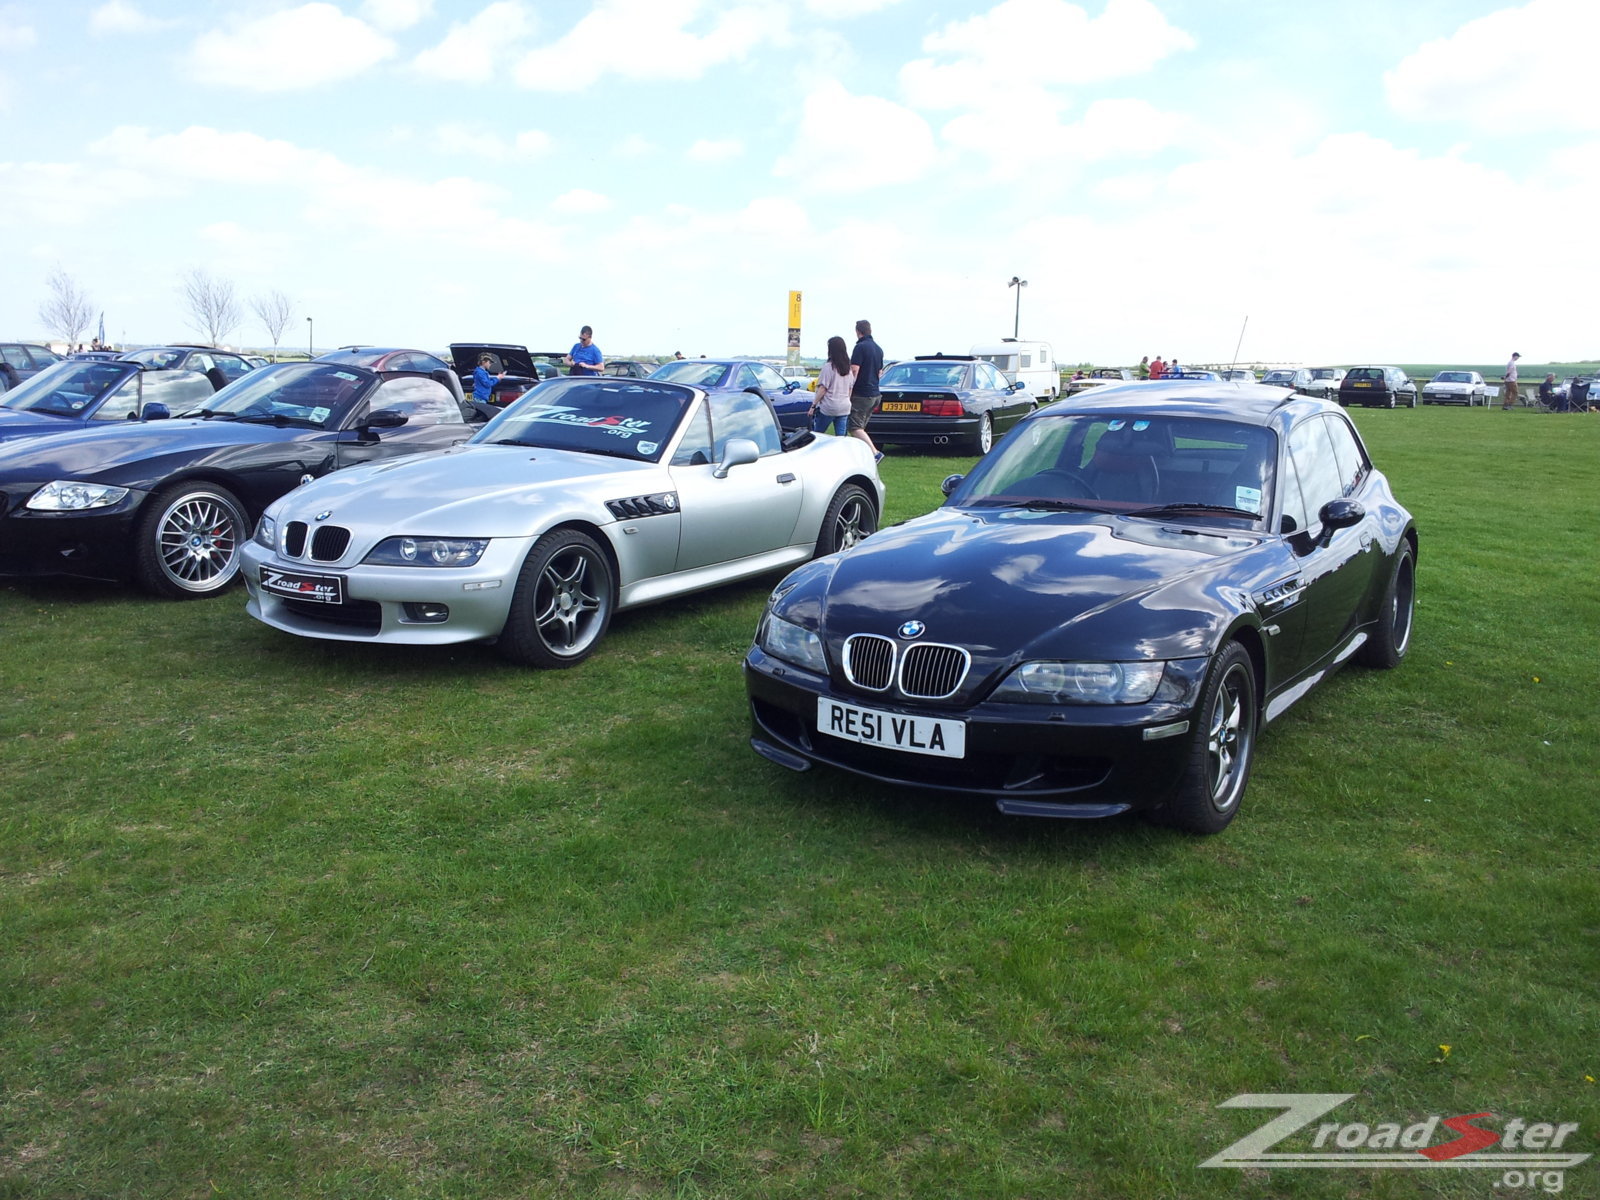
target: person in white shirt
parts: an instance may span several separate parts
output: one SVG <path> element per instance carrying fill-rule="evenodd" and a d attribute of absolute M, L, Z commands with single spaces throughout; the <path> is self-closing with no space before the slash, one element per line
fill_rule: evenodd
<path fill-rule="evenodd" d="M 1520 358 L 1520 353 L 1513 353 L 1504 371 L 1502 391 L 1502 411 L 1510 410 L 1519 400 L 1517 363 Z"/>

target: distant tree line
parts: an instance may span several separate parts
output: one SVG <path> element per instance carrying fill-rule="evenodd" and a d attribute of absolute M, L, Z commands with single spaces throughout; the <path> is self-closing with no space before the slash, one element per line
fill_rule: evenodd
<path fill-rule="evenodd" d="M 197 267 L 181 274 L 178 289 L 190 327 L 211 345 L 222 345 L 239 326 L 243 318 L 233 282 Z M 58 264 L 46 279 L 46 293 L 36 313 L 46 331 L 71 346 L 81 345 L 95 322 L 95 306 L 88 292 Z M 249 307 L 270 337 L 272 346 L 279 347 L 284 331 L 294 315 L 294 304 L 284 292 L 274 288 L 249 299 Z"/>

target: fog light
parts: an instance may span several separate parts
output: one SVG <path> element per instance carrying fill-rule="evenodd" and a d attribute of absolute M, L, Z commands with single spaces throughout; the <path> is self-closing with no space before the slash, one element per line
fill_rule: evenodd
<path fill-rule="evenodd" d="M 449 609 L 447 605 L 430 602 L 407 602 L 402 605 L 403 620 L 413 623 L 443 623 L 449 619 Z"/>

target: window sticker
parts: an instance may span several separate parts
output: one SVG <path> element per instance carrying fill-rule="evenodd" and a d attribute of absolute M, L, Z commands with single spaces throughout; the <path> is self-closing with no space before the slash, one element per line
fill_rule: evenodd
<path fill-rule="evenodd" d="M 1108 425 L 1108 431 L 1113 432 L 1120 431 L 1126 424 L 1125 420 L 1119 419 L 1111 421 Z"/>
<path fill-rule="evenodd" d="M 1149 428 L 1149 420 L 1139 420 L 1134 422 L 1132 427 L 1135 432 L 1140 432 Z"/>
<path fill-rule="evenodd" d="M 1030 439 L 1030 445 L 1035 446 L 1041 445 L 1044 435 L 1044 430 L 1043 423 L 1037 423 L 1031 428 Z"/>
<path fill-rule="evenodd" d="M 530 419 L 536 422 L 588 427 L 619 437 L 631 439 L 651 432 L 654 423 L 643 419 L 621 415 L 591 416 L 571 407 L 551 405 L 540 410 L 535 414 L 530 414 Z"/>
<path fill-rule="evenodd" d="M 331 408 L 327 407 L 317 407 L 309 410 L 308 420 L 320 424 L 325 423 L 331 414 Z"/>
<path fill-rule="evenodd" d="M 1260 489 L 1246 486 L 1236 486 L 1236 495 L 1234 507 L 1259 515 L 1261 511 L 1261 505 L 1262 493 Z"/>
<path fill-rule="evenodd" d="M 658 443 L 653 441 L 642 441 L 637 445 L 638 452 L 642 455 L 649 456 L 655 454 L 658 448 Z"/>

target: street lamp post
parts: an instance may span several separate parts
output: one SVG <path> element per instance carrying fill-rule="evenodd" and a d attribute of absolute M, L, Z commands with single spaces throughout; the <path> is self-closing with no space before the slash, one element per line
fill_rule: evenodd
<path fill-rule="evenodd" d="M 306 319 L 308 323 L 308 358 L 315 358 L 314 345 L 314 322 L 312 316 L 307 316 Z"/>
<path fill-rule="evenodd" d="M 1020 319 L 1020 301 L 1021 289 L 1028 286 L 1028 281 L 1024 280 L 1017 276 L 1013 276 L 1007 286 L 1016 288 L 1016 301 L 1014 321 L 1013 341 L 1019 337 Z"/>

